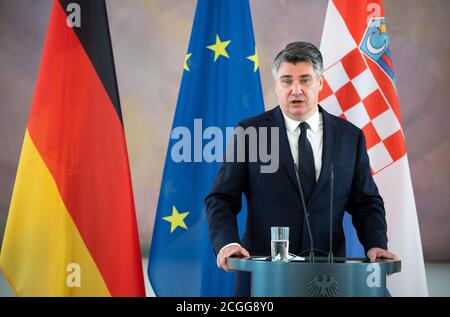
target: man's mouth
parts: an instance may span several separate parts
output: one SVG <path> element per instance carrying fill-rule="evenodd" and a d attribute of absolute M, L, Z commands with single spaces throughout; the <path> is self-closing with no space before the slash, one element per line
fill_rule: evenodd
<path fill-rule="evenodd" d="M 304 100 L 292 100 L 291 103 L 294 104 L 300 104 L 304 102 Z"/>

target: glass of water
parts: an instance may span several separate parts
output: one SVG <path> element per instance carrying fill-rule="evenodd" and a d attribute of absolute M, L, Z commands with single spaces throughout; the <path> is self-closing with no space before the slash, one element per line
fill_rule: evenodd
<path fill-rule="evenodd" d="M 272 261 L 281 261 L 286 262 L 288 261 L 289 245 L 289 227 L 271 227 L 271 253 Z"/>

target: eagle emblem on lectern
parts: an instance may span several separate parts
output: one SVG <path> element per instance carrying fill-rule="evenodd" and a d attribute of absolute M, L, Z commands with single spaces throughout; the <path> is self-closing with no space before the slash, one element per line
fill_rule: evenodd
<path fill-rule="evenodd" d="M 308 288 L 310 296 L 315 297 L 336 297 L 338 293 L 339 289 L 339 284 L 334 278 L 330 276 L 325 274 L 321 274 L 314 277 L 308 284 Z"/>

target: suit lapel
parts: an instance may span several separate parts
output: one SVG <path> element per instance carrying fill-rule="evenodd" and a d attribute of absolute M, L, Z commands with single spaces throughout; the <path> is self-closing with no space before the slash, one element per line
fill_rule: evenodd
<path fill-rule="evenodd" d="M 278 126 L 280 130 L 279 133 L 280 144 L 279 145 L 279 152 L 280 160 L 282 164 L 285 168 L 292 183 L 298 191 L 299 189 L 297 182 L 297 179 L 294 162 L 290 148 L 289 142 L 287 137 L 287 133 L 286 129 L 283 115 L 281 110 L 279 106 L 278 106 L 275 112 L 274 117 L 276 126 Z"/>
<path fill-rule="evenodd" d="M 319 109 L 322 113 L 323 125 L 323 140 L 322 161 L 322 165 L 320 174 L 317 182 L 314 188 L 309 201 L 307 205 L 310 206 L 313 201 L 318 198 L 319 194 L 323 187 L 326 183 L 330 176 L 330 167 L 331 163 L 334 159 L 334 154 L 338 143 L 339 135 L 339 129 L 336 128 L 336 122 L 334 117 L 327 112 L 319 105 Z"/>

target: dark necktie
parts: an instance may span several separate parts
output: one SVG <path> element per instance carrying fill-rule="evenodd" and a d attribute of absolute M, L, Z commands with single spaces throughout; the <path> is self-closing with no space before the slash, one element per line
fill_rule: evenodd
<path fill-rule="evenodd" d="M 298 144 L 299 152 L 299 175 L 301 183 L 305 197 L 306 202 L 308 202 L 316 182 L 315 173 L 315 169 L 313 153 L 311 145 L 307 137 L 307 130 L 309 126 L 305 121 L 299 124 L 301 132 L 299 138 Z"/>

